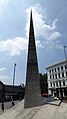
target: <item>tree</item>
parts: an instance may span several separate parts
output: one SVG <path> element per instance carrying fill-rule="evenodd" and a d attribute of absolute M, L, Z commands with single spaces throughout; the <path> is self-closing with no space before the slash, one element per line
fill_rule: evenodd
<path fill-rule="evenodd" d="M 47 73 L 45 74 L 40 73 L 40 83 L 41 93 L 48 93 L 48 88 L 47 77 Z"/>

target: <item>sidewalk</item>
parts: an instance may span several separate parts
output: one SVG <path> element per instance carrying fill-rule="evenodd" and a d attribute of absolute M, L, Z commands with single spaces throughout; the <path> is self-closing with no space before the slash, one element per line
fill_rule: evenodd
<path fill-rule="evenodd" d="M 35 107 L 31 108 L 28 108 L 24 109 L 24 101 L 19 102 L 17 105 L 16 105 L 10 109 L 9 109 L 0 115 L 0 119 L 67 119 L 67 104 L 65 103 L 61 103 L 61 105 L 59 106 L 47 104 L 45 104 L 42 106 Z M 54 104 L 54 102 L 51 102 L 53 103 Z M 57 103 L 59 102 L 55 102 L 56 103 Z"/>

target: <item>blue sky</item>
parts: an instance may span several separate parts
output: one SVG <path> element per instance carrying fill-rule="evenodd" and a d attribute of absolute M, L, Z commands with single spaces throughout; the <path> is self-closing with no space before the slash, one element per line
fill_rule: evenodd
<path fill-rule="evenodd" d="M 63 45 L 67 45 L 67 5 L 67 1 L 65 0 L 35 0 L 37 1 L 31 0 L 27 0 L 29 1 L 23 0 L 0 0 L 0 80 L 4 83 L 8 84 L 12 84 L 13 74 L 13 67 L 15 62 L 16 64 L 16 72 L 15 85 L 18 85 L 22 83 L 25 83 L 26 77 L 26 71 L 27 53 L 28 40 L 29 28 L 29 24 L 30 10 L 32 9 L 33 14 L 33 18 L 35 35 L 37 50 L 38 59 L 39 71 L 41 73 L 45 73 L 46 71 L 45 69 L 47 65 L 53 64 L 58 62 L 62 60 L 64 60 L 64 52 Z"/>

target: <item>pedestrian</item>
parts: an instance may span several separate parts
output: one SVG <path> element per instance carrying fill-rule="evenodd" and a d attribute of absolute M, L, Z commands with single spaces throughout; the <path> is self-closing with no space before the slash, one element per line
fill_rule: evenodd
<path fill-rule="evenodd" d="M 12 97 L 12 106 L 14 106 L 15 105 Z"/>
<path fill-rule="evenodd" d="M 2 110 L 4 113 L 4 102 L 2 102 Z"/>
<path fill-rule="evenodd" d="M 14 106 L 15 105 L 13 100 L 12 102 L 12 106 Z"/>

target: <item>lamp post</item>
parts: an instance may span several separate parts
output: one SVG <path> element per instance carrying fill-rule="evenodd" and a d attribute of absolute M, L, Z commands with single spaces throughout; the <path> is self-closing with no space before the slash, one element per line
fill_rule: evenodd
<path fill-rule="evenodd" d="M 4 88 L 4 84 L 3 83 L 2 95 L 2 110 L 4 113 L 4 90 L 5 92 Z"/>
<path fill-rule="evenodd" d="M 61 80 L 59 80 L 60 92 L 60 100 L 62 98 L 61 89 Z"/>
<path fill-rule="evenodd" d="M 66 50 L 67 46 L 64 46 L 64 55 L 66 61 Z"/>
<path fill-rule="evenodd" d="M 13 77 L 13 85 L 12 96 L 12 106 L 16 105 L 14 103 L 14 88 L 15 76 L 16 64 L 15 62 L 14 66 Z"/>
<path fill-rule="evenodd" d="M 66 65 L 66 70 L 67 68 L 67 62 L 66 51 L 67 46 L 64 46 L 64 53 Z M 67 85 L 66 87 L 66 92 L 67 90 Z M 66 95 L 67 97 L 67 94 Z"/>

